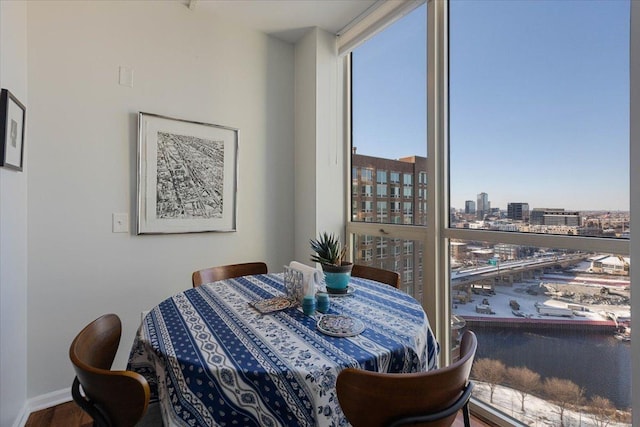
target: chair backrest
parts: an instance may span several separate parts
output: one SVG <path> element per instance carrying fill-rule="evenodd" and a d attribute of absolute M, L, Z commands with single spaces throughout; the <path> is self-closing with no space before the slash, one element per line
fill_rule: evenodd
<path fill-rule="evenodd" d="M 426 372 L 405 374 L 378 373 L 350 368 L 341 371 L 337 379 L 337 394 L 340 405 L 347 419 L 353 427 L 376 427 L 387 426 L 397 419 L 409 416 L 427 415 L 442 411 L 454 404 L 463 394 L 467 385 L 477 346 L 477 340 L 474 332 L 468 331 L 463 335 L 461 346 L 461 359 L 447 367 Z M 451 415 L 436 422 L 417 424 L 423 426 L 450 426 L 456 418 L 456 412 Z"/>
<path fill-rule="evenodd" d="M 373 267 L 354 264 L 352 270 L 352 276 L 357 277 L 368 279 L 376 281 L 387 284 L 396 288 L 400 288 L 400 275 L 396 272 Z"/>
<path fill-rule="evenodd" d="M 226 279 L 231 278 L 257 274 L 267 274 L 267 265 L 263 262 L 251 262 L 249 263 L 244 263 L 228 265 L 213 267 L 197 271 L 192 274 L 192 282 L 194 288 L 203 284 Z"/>
<path fill-rule="evenodd" d="M 69 350 L 69 356 L 74 367 L 76 375 L 72 392 L 75 401 L 94 418 L 98 425 L 102 425 L 107 421 L 111 427 L 132 427 L 143 417 L 147 410 L 150 396 L 150 388 L 145 378 L 138 373 L 127 371 L 111 371 L 110 369 L 117 351 L 121 335 L 121 322 L 116 314 L 105 314 L 87 325 L 74 339 Z M 78 384 L 83 388 L 84 396 L 79 393 Z"/>

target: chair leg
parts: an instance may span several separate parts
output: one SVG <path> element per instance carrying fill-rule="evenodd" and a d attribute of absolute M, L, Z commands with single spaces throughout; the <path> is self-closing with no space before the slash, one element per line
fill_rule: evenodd
<path fill-rule="evenodd" d="M 470 416 L 469 411 L 468 402 L 463 406 L 462 410 L 463 412 L 464 426 L 467 427 L 471 427 L 470 420 Z"/>
<path fill-rule="evenodd" d="M 93 427 L 111 427 L 111 423 L 104 414 L 87 399 L 80 391 L 80 385 L 79 381 L 76 376 L 73 382 L 71 391 L 73 399 L 79 406 L 93 418 Z"/>

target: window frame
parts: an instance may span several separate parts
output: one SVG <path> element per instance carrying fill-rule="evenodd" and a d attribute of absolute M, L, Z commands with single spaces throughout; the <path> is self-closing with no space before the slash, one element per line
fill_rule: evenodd
<path fill-rule="evenodd" d="M 449 194 L 448 45 L 448 1 L 427 0 L 427 142 L 426 200 L 427 218 L 426 225 L 383 224 L 352 221 L 352 211 L 347 209 L 346 234 L 349 241 L 356 235 L 366 235 L 423 242 L 423 260 L 420 271 L 423 281 L 423 307 L 428 314 L 432 329 L 442 349 L 451 348 L 450 321 L 451 317 L 450 266 L 449 242 L 454 239 L 589 251 L 608 252 L 626 256 L 630 255 L 631 240 L 606 238 L 450 228 L 449 218 Z M 343 62 L 345 79 L 344 98 L 346 131 L 345 136 L 346 170 L 351 171 L 351 165 L 351 55 L 346 55 Z M 473 400 L 472 409 L 478 415 L 498 424 L 505 424 L 505 416 L 484 403 Z M 634 6 L 631 1 L 631 73 L 632 87 L 631 106 L 633 112 L 633 78 L 640 76 L 640 62 L 636 67 L 638 71 L 634 74 L 633 52 L 640 43 L 634 44 L 634 38 L 640 40 L 640 29 L 635 30 L 638 34 L 634 36 L 634 16 L 640 6 Z M 391 187 L 404 187 L 400 178 L 396 183 L 392 178 L 394 171 L 388 170 L 389 199 L 393 200 Z M 446 366 L 451 363 L 450 351 L 440 351 L 439 366 Z M 634 403 L 632 409 L 634 422 L 640 422 L 640 404 Z M 638 360 L 640 344 L 635 344 L 632 354 L 632 364 Z M 640 173 L 631 167 L 631 183 L 640 181 Z M 638 343 L 640 336 L 637 319 L 631 321 L 635 326 L 634 342 Z M 638 214 L 634 215 L 634 209 L 640 200 L 635 203 L 632 191 L 631 223 Z M 632 123 L 630 137 L 640 136 L 640 123 L 636 132 Z M 640 299 L 640 292 L 632 299 L 632 311 Z M 634 384 L 638 384 L 639 372 L 634 370 Z M 351 206 L 351 194 L 348 190 L 346 206 Z M 640 279 L 640 273 L 634 274 L 632 269 L 632 279 Z M 392 246 L 390 252 L 397 250 Z M 630 142 L 632 155 L 634 150 Z"/>

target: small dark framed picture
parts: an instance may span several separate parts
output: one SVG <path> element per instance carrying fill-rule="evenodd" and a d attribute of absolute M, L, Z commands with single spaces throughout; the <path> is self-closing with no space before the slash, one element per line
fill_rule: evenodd
<path fill-rule="evenodd" d="M 23 166 L 24 141 L 26 109 L 24 105 L 7 89 L 2 89 L 0 93 L 0 145 L 1 149 L 0 156 L 0 166 L 22 171 Z"/>

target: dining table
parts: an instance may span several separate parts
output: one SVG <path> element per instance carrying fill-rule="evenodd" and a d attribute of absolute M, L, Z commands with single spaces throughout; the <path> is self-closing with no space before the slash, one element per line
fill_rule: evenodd
<path fill-rule="evenodd" d="M 188 289 L 164 300 L 145 315 L 133 342 L 127 369 L 143 374 L 150 384 L 152 402 L 158 399 L 165 427 L 232 426 L 349 426 L 339 404 L 336 391 L 336 379 L 341 370 L 350 367 L 378 372 L 399 373 L 420 372 L 436 368 L 439 346 L 430 328 L 427 316 L 420 303 L 409 295 L 389 285 L 351 276 L 347 292 L 339 295 L 330 294 L 330 305 L 326 313 L 305 314 L 295 300 L 278 306 L 261 306 L 262 302 L 285 296 L 283 273 L 270 273 L 223 280 Z M 344 318 L 350 321 L 344 330 Z"/>

